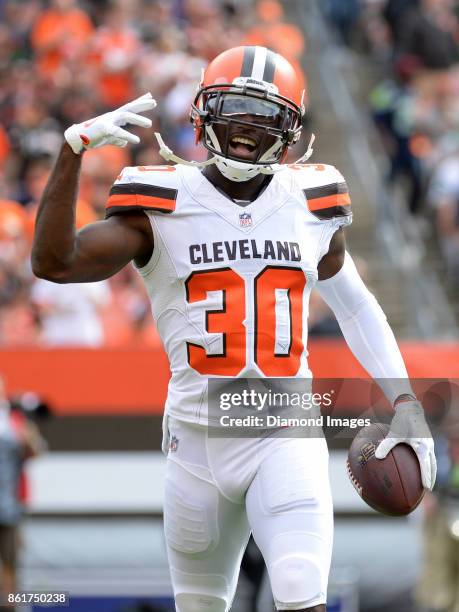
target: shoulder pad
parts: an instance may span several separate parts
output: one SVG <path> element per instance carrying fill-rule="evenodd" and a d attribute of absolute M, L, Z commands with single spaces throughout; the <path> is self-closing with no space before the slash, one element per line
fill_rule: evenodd
<path fill-rule="evenodd" d="M 351 200 L 347 184 L 343 176 L 334 166 L 322 164 L 298 164 L 290 166 L 295 172 L 296 181 L 304 196 L 309 210 L 316 217 L 322 219 L 329 219 L 339 217 L 346 217 L 351 216 Z"/>
<path fill-rule="evenodd" d="M 112 186 L 106 206 L 106 218 L 112 215 L 135 210 L 147 210 L 165 213 L 172 213 L 175 209 L 178 190 L 178 179 L 176 166 L 141 166 L 124 168 Z"/>

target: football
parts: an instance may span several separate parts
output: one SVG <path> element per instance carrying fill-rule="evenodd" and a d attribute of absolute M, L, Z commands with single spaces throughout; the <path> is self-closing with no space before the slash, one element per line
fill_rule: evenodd
<path fill-rule="evenodd" d="M 379 443 L 387 434 L 389 430 L 389 425 L 376 423 L 361 429 L 354 439 L 349 450 L 347 464 L 347 469 L 350 480 L 358 493 L 367 504 L 379 512 L 391 516 L 402 516 L 411 513 L 420 503 L 424 494 L 419 463 L 414 451 L 409 445 L 402 443 L 395 446 L 383 460 L 375 458 L 375 451 Z"/>

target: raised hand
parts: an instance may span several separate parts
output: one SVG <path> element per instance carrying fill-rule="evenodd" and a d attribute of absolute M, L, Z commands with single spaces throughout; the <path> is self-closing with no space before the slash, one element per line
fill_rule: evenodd
<path fill-rule="evenodd" d="M 152 126 L 152 120 L 137 113 L 155 109 L 157 104 L 150 92 L 114 110 L 79 124 L 75 124 L 68 128 L 64 134 L 65 139 L 74 152 L 78 154 L 87 149 L 97 148 L 108 144 L 123 147 L 129 143 L 137 145 L 140 141 L 139 137 L 122 128 L 125 124 L 130 124 L 148 128 Z"/>

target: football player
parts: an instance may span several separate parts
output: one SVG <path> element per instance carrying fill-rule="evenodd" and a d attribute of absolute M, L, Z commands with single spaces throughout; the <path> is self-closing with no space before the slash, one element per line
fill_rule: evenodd
<path fill-rule="evenodd" d="M 332 507 L 328 475 L 328 452 L 324 437 L 213 438 L 207 435 L 207 395 L 209 378 L 311 378 L 306 351 L 308 298 L 315 286 L 335 313 L 349 347 L 372 377 L 386 380 L 382 385 L 395 410 L 390 433 L 376 451 L 381 459 L 401 440 L 411 444 L 419 458 L 424 487 L 432 488 L 436 472 L 433 444 L 422 410 L 411 389 L 402 357 L 381 308 L 362 281 L 345 246 L 344 229 L 352 220 L 349 194 L 345 180 L 336 168 L 325 164 L 304 164 L 312 149 L 295 164 L 284 164 L 288 149 L 299 140 L 305 96 L 293 67 L 282 57 L 264 47 L 233 47 L 217 57 L 205 71 L 190 113 L 197 139 L 209 152 L 206 162 L 186 161 L 176 156 L 157 134 L 161 155 L 176 165 L 129 167 L 121 171 L 109 195 L 106 219 L 75 231 L 75 205 L 83 151 L 109 144 L 120 146 L 139 142 L 139 138 L 123 128 L 128 123 L 149 129 L 151 121 L 138 113 L 154 109 L 155 102 L 148 93 L 121 108 L 66 129 L 64 143 L 39 207 L 32 258 L 35 275 L 61 284 L 105 280 L 133 260 L 150 294 L 153 315 L 170 361 L 171 373 L 164 423 L 164 449 L 168 456 L 164 511 L 164 526 L 176 607 L 179 612 L 229 611 L 236 588 L 240 562 L 249 534 L 253 534 L 266 562 L 277 609 L 324 612 L 332 546 Z"/>

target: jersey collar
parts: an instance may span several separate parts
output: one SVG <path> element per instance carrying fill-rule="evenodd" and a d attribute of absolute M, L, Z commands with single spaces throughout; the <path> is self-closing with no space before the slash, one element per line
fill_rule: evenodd
<path fill-rule="evenodd" d="M 257 198 L 245 206 L 241 206 L 217 188 L 197 169 L 189 169 L 186 173 L 185 182 L 190 195 L 199 205 L 211 210 L 239 229 L 244 233 L 249 233 L 286 202 L 289 196 L 289 191 L 275 174 L 265 189 L 259 194 Z M 245 220 L 241 218 L 241 214 L 246 214 Z"/>

